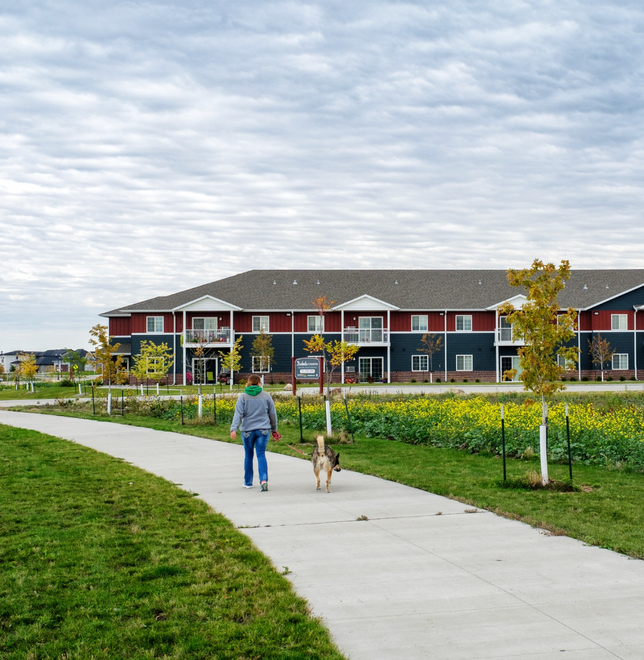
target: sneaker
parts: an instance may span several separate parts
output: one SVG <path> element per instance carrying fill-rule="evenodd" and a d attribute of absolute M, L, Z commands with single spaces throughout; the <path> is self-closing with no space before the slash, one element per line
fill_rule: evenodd
<path fill-rule="evenodd" d="M 253 486 L 252 485 L 248 485 L 244 484 L 244 488 L 249 489 L 253 488 Z"/>
<path fill-rule="evenodd" d="M 266 482 L 262 482 L 260 486 L 261 492 L 265 492 L 268 491 L 268 483 Z"/>

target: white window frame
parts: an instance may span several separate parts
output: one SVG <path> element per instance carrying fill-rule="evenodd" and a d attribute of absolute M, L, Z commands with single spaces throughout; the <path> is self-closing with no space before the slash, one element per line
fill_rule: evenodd
<path fill-rule="evenodd" d="M 192 322 L 192 330 L 204 330 L 217 331 L 218 327 L 218 317 L 193 317 Z M 195 321 L 204 321 L 201 328 L 196 327 Z M 209 325 L 214 327 L 205 327 Z"/>
<path fill-rule="evenodd" d="M 628 314 L 611 314 L 611 330 L 624 331 L 628 330 Z"/>
<path fill-rule="evenodd" d="M 473 355 L 456 355 L 456 371 L 465 372 L 469 372 L 473 371 Z M 471 368 L 466 368 L 466 359 L 469 358 L 469 367 Z M 459 357 L 461 360 L 461 366 L 459 369 Z"/>
<path fill-rule="evenodd" d="M 151 334 L 159 334 L 164 333 L 164 316 L 146 316 L 146 333 Z M 150 329 L 151 321 L 154 328 Z"/>
<path fill-rule="evenodd" d="M 324 316 L 319 314 L 317 315 L 311 315 L 307 316 L 307 326 L 308 332 L 318 334 L 324 332 Z"/>
<path fill-rule="evenodd" d="M 411 332 L 428 332 L 428 315 L 411 315 Z"/>
<path fill-rule="evenodd" d="M 260 316 L 252 316 L 252 333 L 259 333 L 262 331 L 266 333 L 270 332 L 269 331 L 269 321 L 270 317 L 267 315 Z"/>
<path fill-rule="evenodd" d="M 472 332 L 472 315 L 456 315 L 455 322 L 455 330 L 458 332 Z M 462 327 L 459 328 L 459 319 Z"/>
<path fill-rule="evenodd" d="M 411 356 L 411 367 L 412 365 L 411 372 L 429 372 L 429 356 L 425 354 L 417 354 Z M 422 368 L 423 361 L 425 364 L 425 368 Z"/>
<path fill-rule="evenodd" d="M 628 353 L 621 354 L 617 353 L 612 356 L 612 362 L 611 366 L 612 370 L 620 370 L 620 371 L 629 369 L 629 357 Z M 618 364 L 616 367 L 616 360 L 617 359 Z M 625 362 L 625 366 L 621 363 Z"/>
<path fill-rule="evenodd" d="M 251 356 L 251 363 L 252 373 L 270 373 L 270 362 L 268 356 Z"/>
<path fill-rule="evenodd" d="M 574 369 L 574 362 L 565 359 L 565 356 L 557 355 L 556 359 L 557 365 L 561 367 L 567 371 L 570 371 Z"/>

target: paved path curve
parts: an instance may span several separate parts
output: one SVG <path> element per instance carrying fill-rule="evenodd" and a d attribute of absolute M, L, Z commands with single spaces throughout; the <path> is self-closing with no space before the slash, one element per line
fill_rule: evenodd
<path fill-rule="evenodd" d="M 126 460 L 195 493 L 241 528 L 281 571 L 286 566 L 296 591 L 310 602 L 314 614 L 322 617 L 340 648 L 352 660 L 500 660 L 575 660 L 644 659 L 644 563 L 567 538 L 548 536 L 528 526 L 479 510 L 473 513 L 461 503 L 387 481 L 347 471 L 334 475 L 333 493 L 316 492 L 309 463 L 274 453 L 269 458 L 270 492 L 242 488 L 242 450 L 238 445 L 111 423 L 14 412 L 0 411 L 0 423 L 49 433 Z"/>

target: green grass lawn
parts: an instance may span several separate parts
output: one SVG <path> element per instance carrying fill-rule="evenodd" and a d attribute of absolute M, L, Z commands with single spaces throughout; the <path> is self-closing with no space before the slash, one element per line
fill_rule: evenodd
<path fill-rule="evenodd" d="M 588 543 L 612 549 L 644 560 L 644 475 L 638 472 L 606 469 L 595 466 L 573 465 L 574 491 L 538 490 L 518 486 L 518 482 L 530 472 L 539 472 L 538 459 L 524 460 L 507 460 L 508 479 L 513 488 L 503 485 L 502 459 L 494 456 L 403 443 L 384 439 L 356 438 L 356 444 L 334 446 L 342 455 L 341 463 L 344 467 L 457 499 L 548 530 L 552 533 L 568 535 Z M 123 418 L 115 415 L 109 421 L 189 434 L 230 442 L 227 425 L 195 424 L 183 426 L 178 422 L 146 417 L 127 416 Z M 289 444 L 311 454 L 313 433 L 305 431 L 306 445 L 300 445 L 298 428 L 282 425 L 280 429 L 284 439 L 279 443 L 269 443 L 269 450 L 303 458 L 300 454 L 288 448 Z M 550 477 L 563 482 L 568 479 L 568 465 L 550 464 Z M 85 412 L 67 412 L 66 414 L 93 418 Z"/>
<path fill-rule="evenodd" d="M 196 498 L 166 481 L 116 459 L 78 445 L 35 432 L 0 425 L 0 656 L 4 659 L 45 659 L 86 660 L 98 658 L 135 660 L 139 658 L 249 660 L 299 660 L 304 658 L 342 660 L 323 626 L 308 613 L 306 602 L 295 595 L 289 584 L 233 525 Z"/>

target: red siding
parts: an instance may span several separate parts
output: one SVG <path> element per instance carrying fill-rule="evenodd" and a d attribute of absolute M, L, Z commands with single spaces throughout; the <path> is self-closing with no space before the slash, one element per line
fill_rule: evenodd
<path fill-rule="evenodd" d="M 234 328 L 236 333 L 252 333 L 252 316 L 269 316 L 269 333 L 291 332 L 291 316 L 284 312 L 258 312 L 254 313 L 242 312 L 238 312 L 234 314 Z"/>
<path fill-rule="evenodd" d="M 230 327 L 230 312 L 195 312 L 186 312 L 186 324 L 189 329 L 193 327 L 193 323 L 192 322 L 194 318 L 217 318 L 218 328 Z M 179 327 L 183 322 L 183 313 L 177 314 L 177 331 L 179 331 Z M 180 318 L 181 324 L 179 321 Z"/>
<path fill-rule="evenodd" d="M 109 332 L 108 330 L 110 336 L 130 336 L 130 317 L 126 318 L 110 318 L 109 321 Z"/>
<path fill-rule="evenodd" d="M 637 321 L 637 329 L 640 330 L 644 330 L 644 310 L 640 311 L 639 311 L 636 317 Z"/>
<path fill-rule="evenodd" d="M 592 312 L 585 311 L 580 313 L 580 321 L 579 323 L 581 331 L 588 331 L 592 330 Z"/>
<path fill-rule="evenodd" d="M 363 317 L 381 317 L 383 320 L 383 328 L 387 328 L 387 313 L 380 311 L 368 312 L 370 311 L 345 311 L 344 320 L 345 327 L 359 327 L 359 319 Z"/>
<path fill-rule="evenodd" d="M 172 313 L 159 313 L 151 312 L 149 313 L 138 313 L 132 314 L 130 327 L 132 333 L 147 333 L 147 323 L 146 318 L 149 316 L 164 316 L 164 333 L 173 333 L 173 317 Z"/>
<path fill-rule="evenodd" d="M 619 311 L 621 310 L 601 310 L 592 312 L 592 330 L 597 331 L 604 331 L 612 329 L 612 323 L 611 316 L 614 314 L 628 314 L 628 330 L 633 330 L 633 318 L 634 312 L 627 310 Z"/>
<path fill-rule="evenodd" d="M 447 330 L 451 332 L 456 332 L 456 316 L 467 315 L 472 316 L 472 331 L 481 331 L 494 332 L 495 328 L 495 312 L 448 312 Z"/>
<path fill-rule="evenodd" d="M 444 331 L 444 316 L 437 312 L 391 312 L 391 330 L 399 332 L 408 332 L 412 330 L 411 321 L 412 315 L 428 315 L 428 332 L 440 332 Z"/>

